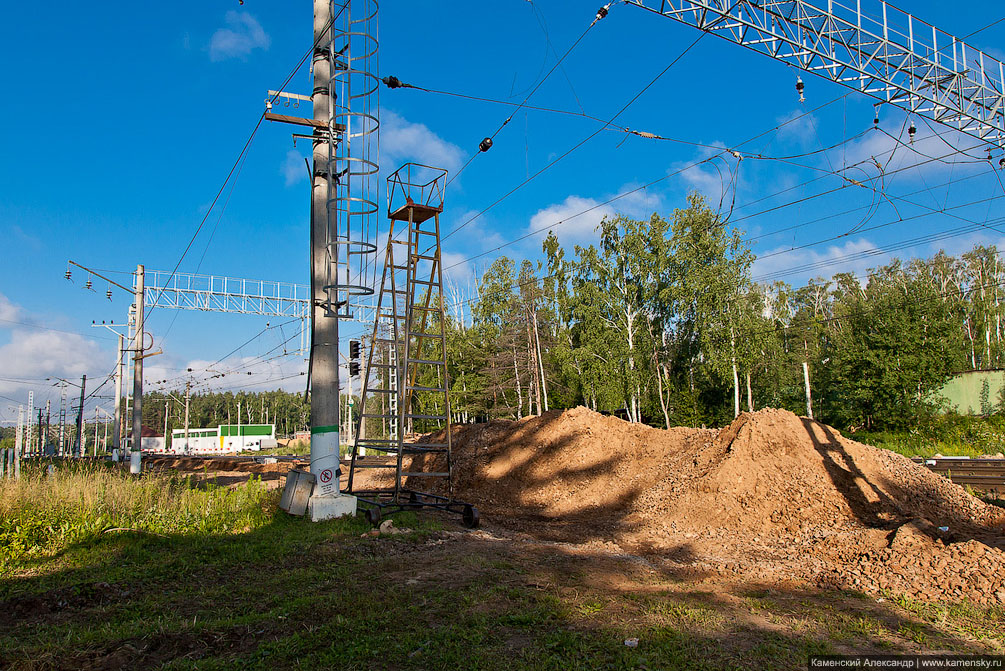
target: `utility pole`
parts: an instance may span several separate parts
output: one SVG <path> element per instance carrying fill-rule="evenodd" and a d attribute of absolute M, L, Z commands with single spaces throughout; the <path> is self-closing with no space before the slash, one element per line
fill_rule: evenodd
<path fill-rule="evenodd" d="M 17 427 L 15 435 L 15 471 L 14 475 L 15 479 L 19 479 L 20 473 L 20 461 L 24 447 L 24 405 L 18 405 L 18 414 Z"/>
<path fill-rule="evenodd" d="M 332 313 L 326 309 L 329 299 L 325 286 L 329 278 L 330 256 L 342 253 L 337 242 L 329 248 L 331 233 L 337 231 L 336 222 L 329 219 L 329 144 L 332 140 L 330 82 L 331 78 L 332 4 L 329 0 L 314 0 L 313 119 L 326 127 L 313 130 L 313 149 L 311 223 L 311 290 L 312 300 L 311 391 L 311 472 L 316 478 L 315 492 L 309 503 L 309 513 L 313 521 L 355 513 L 355 498 L 339 497 L 339 394 L 338 348 L 339 344 L 337 290 L 331 306 Z"/>
<path fill-rule="evenodd" d="M 59 432 L 58 455 L 62 457 L 65 453 L 66 447 L 65 439 L 66 419 L 66 403 L 67 399 L 66 392 L 66 381 L 60 380 L 60 397 Z"/>
<path fill-rule="evenodd" d="M 144 328 L 145 324 L 144 305 L 144 268 L 143 264 L 138 264 L 136 272 L 135 297 L 134 296 L 136 326 L 133 344 L 134 360 L 133 398 L 132 411 L 132 438 L 130 460 L 130 472 L 137 475 L 141 473 L 142 423 L 143 364 Z"/>
<path fill-rule="evenodd" d="M 186 454 L 190 453 L 189 442 L 189 412 L 190 398 L 191 380 L 186 381 L 185 406 L 185 414 L 184 418 L 185 432 L 185 452 Z"/>
<path fill-rule="evenodd" d="M 98 422 L 99 418 L 98 409 L 96 406 L 94 415 L 95 415 L 94 439 L 93 448 L 93 456 L 97 458 L 98 452 Z"/>
<path fill-rule="evenodd" d="M 802 364 L 804 376 L 804 380 L 806 404 L 807 416 L 808 418 L 813 419 L 812 401 L 808 368 L 808 364 L 805 360 Z"/>
<path fill-rule="evenodd" d="M 115 397 L 114 418 L 113 422 L 114 426 L 112 443 L 113 451 L 113 460 L 118 461 L 120 445 L 120 439 L 122 427 L 122 391 L 124 372 L 123 358 L 124 350 L 124 336 L 120 333 L 118 336 L 118 349 L 116 370 L 115 377 Z"/>
<path fill-rule="evenodd" d="M 83 417 L 84 401 L 86 382 L 86 374 L 82 376 L 79 406 L 78 411 L 76 424 L 77 432 L 77 443 L 74 457 L 78 457 L 83 456 L 84 438 L 83 429 Z"/>
<path fill-rule="evenodd" d="M 47 399 L 45 409 L 45 417 L 46 415 L 44 437 L 43 442 L 47 444 L 50 439 L 51 427 L 51 413 L 50 409 L 51 405 L 51 400 Z"/>

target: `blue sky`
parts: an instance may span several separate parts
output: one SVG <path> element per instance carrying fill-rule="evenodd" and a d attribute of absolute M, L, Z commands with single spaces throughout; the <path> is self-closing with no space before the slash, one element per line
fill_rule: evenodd
<path fill-rule="evenodd" d="M 0 422 L 11 422 L 28 391 L 59 401 L 47 377 L 88 375 L 102 381 L 112 368 L 114 341 L 106 330 L 89 328 L 92 320 L 124 321 L 129 298 L 119 291 L 106 301 L 104 281 L 87 293 L 79 270 L 71 283 L 62 278 L 68 258 L 110 272 L 125 285 L 137 262 L 157 271 L 173 269 L 261 113 L 266 90 L 277 88 L 311 43 L 311 3 L 228 2 L 19 4 L 7 8 L 0 36 L 7 101 L 0 133 L 0 240 Z M 814 274 L 864 273 L 887 258 L 882 249 L 903 242 L 902 257 L 964 251 L 976 243 L 997 243 L 1005 235 L 942 213 L 893 223 L 944 206 L 973 223 L 1005 215 L 999 200 L 965 206 L 1003 193 L 987 163 L 924 164 L 918 154 L 901 149 L 888 164 L 884 200 L 832 174 L 803 187 L 797 185 L 876 154 L 886 160 L 894 141 L 872 131 L 873 100 L 806 74 L 806 103 L 797 101 L 794 69 L 710 35 L 703 39 L 618 118 L 617 125 L 691 142 L 777 157 L 800 155 L 795 161 L 740 161 L 731 222 L 754 236 L 755 277 L 801 283 Z M 499 254 L 537 259 L 541 234 L 498 250 L 498 246 L 662 177 L 658 183 L 554 227 L 564 244 L 588 244 L 601 215 L 670 213 L 694 187 L 728 210 L 735 158 L 674 173 L 718 150 L 604 131 L 481 216 L 474 216 L 536 171 L 593 133 L 599 124 L 586 118 L 521 109 L 497 137 L 492 151 L 476 157 L 447 193 L 445 229 L 469 222 L 444 243 L 445 258 L 458 293 L 469 294 L 474 277 Z M 426 88 L 519 102 L 593 19 L 599 2 L 504 0 L 485 2 L 386 0 L 380 8 L 380 73 Z M 264 125 L 258 132 L 221 217 L 219 204 L 181 264 L 181 271 L 306 283 L 308 195 L 304 141 L 293 147 L 288 126 Z M 534 95 L 529 103 L 610 118 L 700 34 L 691 28 L 620 3 L 584 39 Z M 186 367 L 237 372 L 209 382 L 213 388 L 302 388 L 304 361 L 281 346 L 298 327 L 263 317 L 177 312 L 154 310 L 147 325 L 165 354 L 148 361 L 148 379 L 179 387 Z M 410 159 L 457 170 L 509 114 L 511 108 L 414 90 L 380 90 L 382 172 Z M 999 2 L 943 3 L 926 0 L 910 3 L 910 12 L 952 34 L 967 35 L 1001 16 Z M 918 121 L 917 152 L 941 156 L 974 142 L 946 130 L 939 138 Z M 991 55 L 1003 57 L 1004 22 L 968 40 Z M 895 136 L 904 132 L 905 115 L 885 106 L 880 126 Z M 310 74 L 302 67 L 286 90 L 310 94 Z M 845 185 L 835 193 L 761 214 L 757 213 Z M 859 231 L 825 244 L 803 246 L 859 227 Z M 919 237 L 947 231 L 952 237 L 911 243 Z M 837 98 L 822 110 L 787 124 L 794 117 Z M 751 144 L 741 142 L 780 126 Z"/>

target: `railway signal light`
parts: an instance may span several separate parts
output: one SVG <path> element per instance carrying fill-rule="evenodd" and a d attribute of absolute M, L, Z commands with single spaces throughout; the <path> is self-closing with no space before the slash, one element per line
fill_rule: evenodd
<path fill-rule="evenodd" d="M 349 345 L 350 355 L 350 359 L 357 360 L 360 358 L 361 350 L 361 345 L 360 341 L 356 340 L 350 340 Z"/>
<path fill-rule="evenodd" d="M 359 375 L 360 371 L 360 365 L 358 361 L 349 361 L 349 373 L 351 377 L 355 377 Z"/>

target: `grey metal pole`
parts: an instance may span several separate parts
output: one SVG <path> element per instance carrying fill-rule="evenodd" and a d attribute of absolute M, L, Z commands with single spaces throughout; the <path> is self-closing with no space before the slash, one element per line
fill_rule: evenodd
<path fill-rule="evenodd" d="M 117 451 L 120 447 L 119 438 L 122 434 L 123 426 L 123 354 L 126 349 L 126 340 L 123 334 L 119 332 L 119 359 L 116 365 L 116 400 L 115 429 L 112 433 L 112 449 Z"/>
<path fill-rule="evenodd" d="M 144 327 L 145 323 L 144 295 L 145 291 L 144 266 L 139 264 L 136 271 L 135 303 L 136 309 L 136 320 L 135 337 L 133 342 L 134 366 L 132 418 L 132 436 L 130 460 L 130 472 L 138 475 L 141 471 L 142 423 L 143 361 Z"/>
<path fill-rule="evenodd" d="M 95 409 L 95 431 L 93 449 L 93 456 L 97 458 L 98 452 L 98 428 L 99 412 L 97 406 Z"/>
<path fill-rule="evenodd" d="M 74 456 L 79 457 L 85 456 L 84 450 L 83 416 L 85 391 L 86 383 L 86 375 L 83 375 L 82 378 L 80 396 L 80 405 L 79 405 L 76 425 L 77 433 L 77 443 Z M 41 447 L 44 451 L 44 442 Z"/>
<path fill-rule="evenodd" d="M 330 222 L 327 204 L 328 192 L 328 138 L 325 130 L 315 129 L 313 145 L 313 182 L 311 220 L 311 257 L 312 261 L 311 290 L 313 302 L 311 357 L 311 472 L 318 478 L 314 495 L 333 496 L 340 492 L 337 474 L 339 439 L 338 318 L 327 315 L 324 307 L 327 297 L 324 287 L 327 279 L 330 253 L 328 247 L 329 233 L 336 230 L 335 221 Z M 329 91 L 331 72 L 330 60 L 332 5 L 330 0 L 314 0 L 314 41 L 316 46 L 313 58 L 314 85 L 313 96 L 313 120 L 329 125 L 331 102 Z M 330 252 L 339 253 L 335 244 Z"/>
<path fill-rule="evenodd" d="M 185 410 L 185 452 L 187 455 L 190 451 L 189 444 L 189 413 L 190 395 L 191 381 L 186 381 Z"/>

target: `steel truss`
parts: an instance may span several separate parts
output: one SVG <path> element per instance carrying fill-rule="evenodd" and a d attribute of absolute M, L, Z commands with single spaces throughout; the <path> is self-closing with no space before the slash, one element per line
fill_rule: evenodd
<path fill-rule="evenodd" d="M 1001 148 L 1005 142 L 1005 67 L 1000 61 L 925 22 L 878 0 L 846 0 L 847 4 L 829 0 L 625 0 L 629 4 L 669 17 L 867 94 L 880 101 L 943 124 Z M 863 4 L 872 15 L 863 12 Z"/>

